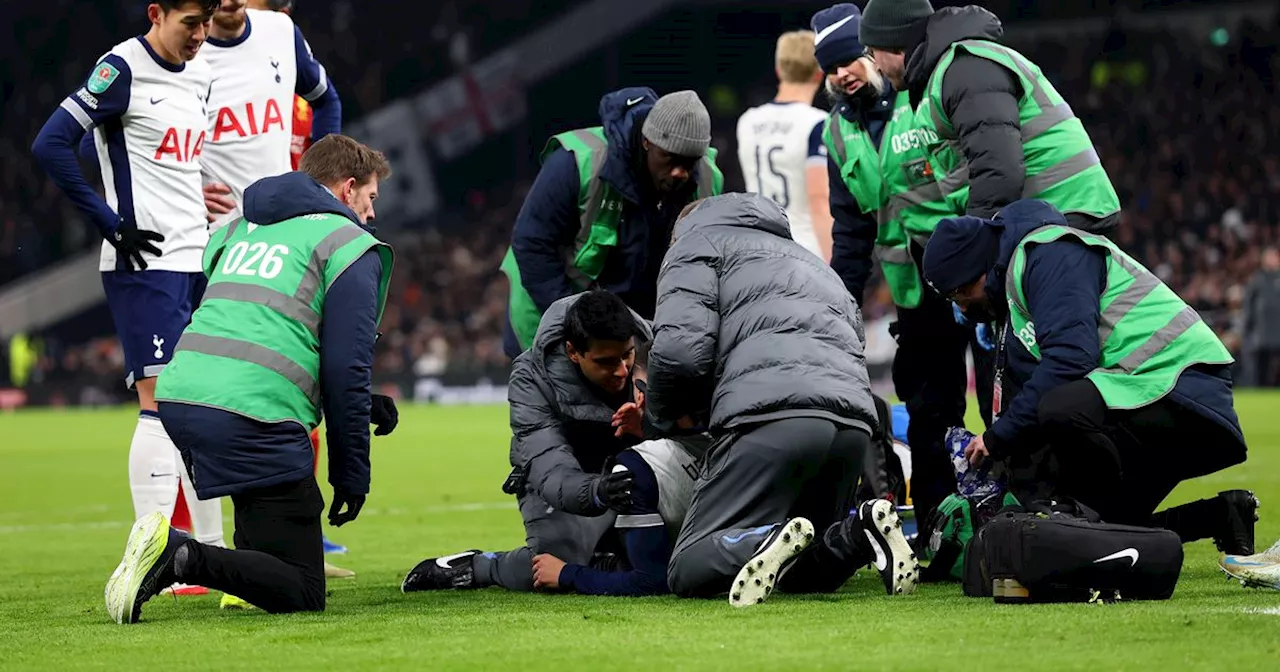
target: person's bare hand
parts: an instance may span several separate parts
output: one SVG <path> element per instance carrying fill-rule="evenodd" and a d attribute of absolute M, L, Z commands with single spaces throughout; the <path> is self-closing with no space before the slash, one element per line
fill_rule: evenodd
<path fill-rule="evenodd" d="M 203 186 L 203 191 L 207 212 L 207 220 L 211 223 L 215 221 L 219 215 L 227 214 L 233 211 L 236 205 L 231 195 L 231 190 L 227 185 L 220 183 L 210 183 Z"/>
<path fill-rule="evenodd" d="M 620 407 L 613 416 L 612 425 L 615 429 L 615 437 L 621 437 L 625 434 L 630 434 L 638 438 L 643 438 L 643 405 L 632 402 L 628 402 Z"/>
<path fill-rule="evenodd" d="M 971 465 L 976 465 L 983 459 L 989 456 L 982 435 L 978 435 L 972 439 L 965 449 L 965 457 Z"/>
<path fill-rule="evenodd" d="M 547 554 L 542 554 L 533 556 L 534 587 L 538 590 L 555 590 L 560 587 L 559 580 L 560 573 L 566 563 L 553 555 Z"/>

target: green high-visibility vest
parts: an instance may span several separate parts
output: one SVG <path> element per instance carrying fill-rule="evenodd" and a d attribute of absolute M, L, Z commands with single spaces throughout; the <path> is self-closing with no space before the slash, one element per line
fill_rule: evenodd
<path fill-rule="evenodd" d="M 1120 211 L 1118 196 L 1085 129 L 1070 107 L 1036 65 L 1014 50 L 994 42 L 983 40 L 965 40 L 951 45 L 939 61 L 928 81 L 925 95 L 916 111 L 916 124 L 935 132 L 939 140 L 929 147 L 930 164 L 945 193 L 951 188 L 968 183 L 968 171 L 957 134 L 942 105 L 942 85 L 944 76 L 958 50 L 993 61 L 1005 67 L 1018 78 L 1022 92 L 1019 109 L 1024 161 L 1026 173 L 1022 197 L 1046 200 L 1063 213 L 1084 213 L 1099 219 Z"/>
<path fill-rule="evenodd" d="M 924 149 L 938 139 L 932 130 L 916 127 L 908 93 L 900 91 L 895 98 L 893 116 L 884 129 L 878 153 L 867 131 L 833 111 L 824 129 L 823 137 L 829 153 L 840 167 L 843 180 L 865 212 L 875 212 L 878 225 L 874 250 L 894 302 L 899 307 L 914 308 L 920 304 L 924 282 L 910 251 L 912 240 L 924 248 L 940 218 L 963 214 L 968 195 L 967 172 L 954 174 L 951 179 L 963 182 L 944 193 L 942 186 L 934 177 Z"/>
<path fill-rule="evenodd" d="M 377 249 L 382 262 L 378 304 L 379 320 L 385 304 L 393 263 L 392 249 L 342 215 L 313 213 L 262 227 L 241 218 L 214 234 L 202 258 L 208 285 L 200 305 L 177 344 L 172 359 L 157 380 L 156 399 L 194 404 L 225 410 L 263 422 L 295 421 L 310 430 L 320 423 L 320 320 L 327 290 L 344 270 L 370 249 Z"/>
<path fill-rule="evenodd" d="M 1038 361 L 1040 356 L 1033 318 L 1027 306 L 1023 280 L 1028 246 L 1049 243 L 1064 237 L 1071 237 L 1106 253 L 1106 284 L 1100 299 L 1100 318 L 1098 328 L 1100 358 L 1097 367 L 1086 376 L 1097 388 L 1109 409 L 1136 409 L 1157 401 L 1171 390 L 1184 370 L 1196 364 L 1231 364 L 1234 360 L 1224 345 L 1197 313 L 1163 282 L 1106 238 L 1066 226 L 1048 225 L 1032 231 L 1016 247 L 1009 265 L 1006 283 L 1011 331 Z"/>
<path fill-rule="evenodd" d="M 602 127 L 591 127 L 557 134 L 549 140 L 540 157 L 543 162 L 556 150 L 562 147 L 572 153 L 577 164 L 580 181 L 578 203 L 580 226 L 573 245 L 562 250 L 568 277 L 574 293 L 589 290 L 602 271 L 611 250 L 617 246 L 617 236 L 625 199 L 617 190 L 599 177 L 608 157 L 608 143 Z M 499 268 L 510 279 L 509 314 L 513 330 L 523 350 L 531 346 L 542 314 L 523 285 L 513 247 L 509 249 Z M 699 161 L 697 171 L 697 199 L 723 193 L 723 175 L 714 162 L 718 150 L 709 147 L 705 156 Z"/>

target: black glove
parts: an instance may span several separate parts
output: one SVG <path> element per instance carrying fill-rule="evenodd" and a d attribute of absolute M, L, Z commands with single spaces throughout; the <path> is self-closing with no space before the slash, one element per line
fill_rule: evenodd
<path fill-rule="evenodd" d="M 127 270 L 133 271 L 136 264 L 138 270 L 146 270 L 148 265 L 141 252 L 146 252 L 156 256 L 161 256 L 161 250 L 153 243 L 165 241 L 165 237 L 158 232 L 131 228 L 119 228 L 105 238 L 113 246 L 124 263 Z"/>
<path fill-rule="evenodd" d="M 393 398 L 385 395 L 373 394 L 371 398 L 371 423 L 377 426 L 373 435 L 382 436 L 391 434 L 398 425 L 398 411 Z"/>
<path fill-rule="evenodd" d="M 628 470 L 621 470 L 597 477 L 592 483 L 591 492 L 593 503 L 622 513 L 628 513 L 632 508 L 632 491 L 634 484 L 634 474 Z"/>
<path fill-rule="evenodd" d="M 351 494 L 335 489 L 332 503 L 328 516 L 330 526 L 338 527 L 355 520 L 358 516 L 366 500 L 366 495 Z M 340 511 L 345 504 L 346 512 Z"/>

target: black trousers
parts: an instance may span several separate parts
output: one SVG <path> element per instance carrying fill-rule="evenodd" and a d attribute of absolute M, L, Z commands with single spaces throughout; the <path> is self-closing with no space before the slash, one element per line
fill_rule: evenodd
<path fill-rule="evenodd" d="M 1065 384 L 1043 395 L 1038 410 L 1039 425 L 1048 443 L 1031 457 L 1027 464 L 1013 470 L 1011 486 L 1018 498 L 1025 500 L 1068 495 L 1096 510 L 1106 522 L 1152 526 L 1155 509 L 1181 481 L 1210 473 L 1244 460 L 1244 446 L 1224 427 L 1166 398 L 1134 411 L 1109 410 L 1095 386 L 1086 379 Z M 1205 516 L 1180 516 L 1180 522 L 1160 524 L 1178 533 L 1186 541 L 1209 537 L 1219 530 L 1223 513 L 1204 505 Z"/>
<path fill-rule="evenodd" d="M 906 405 L 910 418 L 907 434 L 912 460 L 911 499 L 918 517 L 922 520 L 949 494 L 955 491 L 955 475 L 943 442 L 948 427 L 963 425 L 966 402 L 967 374 L 965 356 L 973 332 L 972 328 L 956 323 L 951 303 L 927 288 L 919 305 L 914 308 L 899 308 L 896 326 L 898 348 L 893 362 L 892 373 L 896 396 Z"/>
<path fill-rule="evenodd" d="M 322 514 L 324 505 L 320 489 L 314 477 L 309 475 L 302 481 L 265 488 L 231 496 L 235 512 L 234 551 L 189 541 L 188 560 L 177 568 L 181 581 L 214 589 L 236 596 L 270 613 L 324 610 L 326 593 L 322 537 Z"/>

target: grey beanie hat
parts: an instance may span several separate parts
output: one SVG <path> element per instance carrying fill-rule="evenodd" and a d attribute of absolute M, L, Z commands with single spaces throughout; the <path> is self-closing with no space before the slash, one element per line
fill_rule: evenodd
<path fill-rule="evenodd" d="M 931 16 L 935 12 L 929 0 L 871 0 L 863 10 L 859 31 L 859 41 L 868 47 L 888 49 L 905 48 L 912 39 L 914 24 Z"/>
<path fill-rule="evenodd" d="M 648 114 L 642 126 L 643 137 L 660 148 L 675 155 L 689 157 L 702 157 L 710 146 L 711 136 L 711 123 L 709 114 L 705 106 L 694 91 L 684 90 L 662 96 L 654 105 Z"/>

